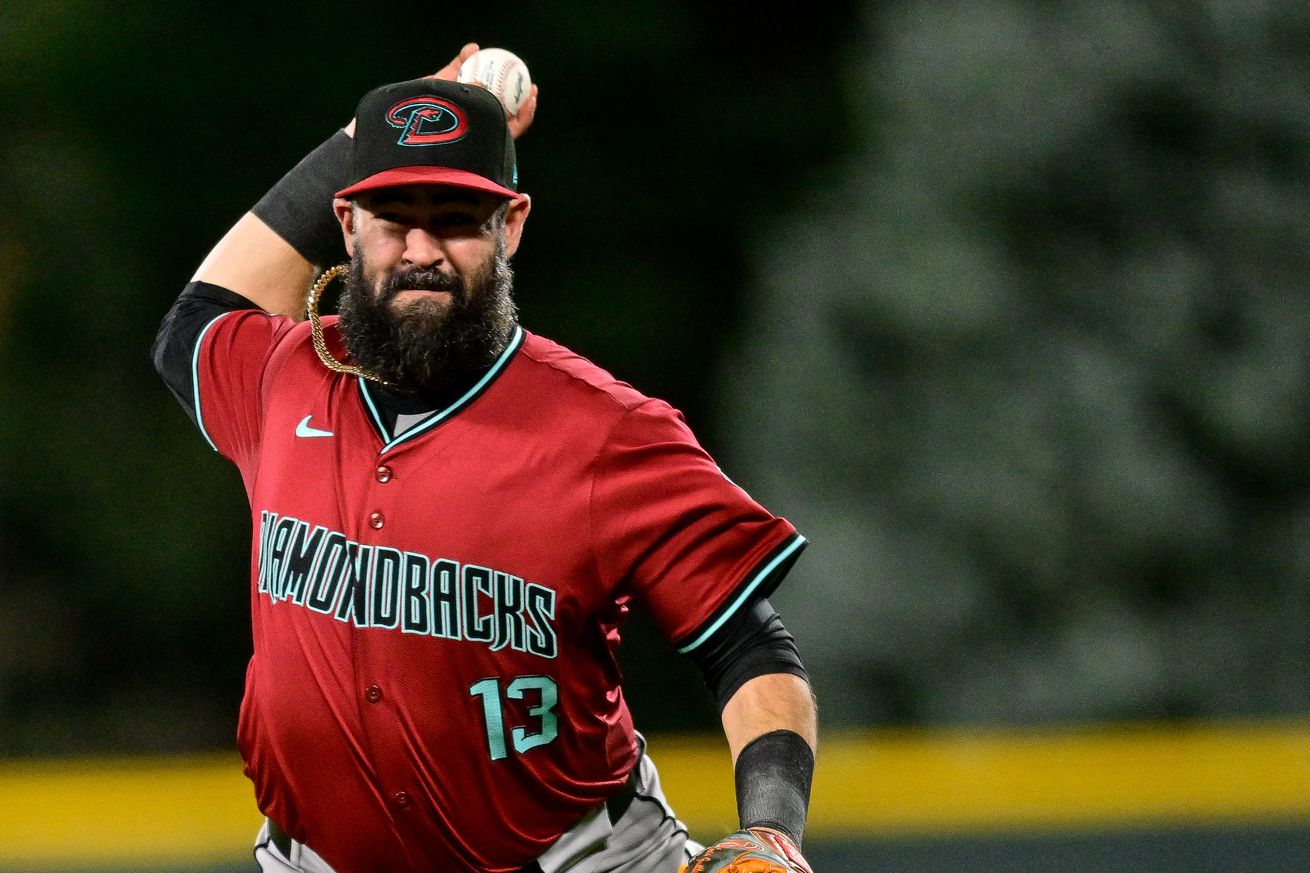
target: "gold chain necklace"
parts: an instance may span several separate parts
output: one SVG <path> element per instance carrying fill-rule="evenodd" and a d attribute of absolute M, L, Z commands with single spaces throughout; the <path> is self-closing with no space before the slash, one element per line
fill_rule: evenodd
<path fill-rule="evenodd" d="M 318 312 L 319 300 L 324 290 L 330 282 L 348 270 L 348 264 L 343 263 L 324 271 L 313 284 L 309 290 L 306 300 L 307 317 L 310 322 L 314 348 L 319 358 L 330 370 L 371 380 L 385 386 L 391 386 L 389 382 L 360 368 L 340 362 L 334 358 L 327 348 Z"/>

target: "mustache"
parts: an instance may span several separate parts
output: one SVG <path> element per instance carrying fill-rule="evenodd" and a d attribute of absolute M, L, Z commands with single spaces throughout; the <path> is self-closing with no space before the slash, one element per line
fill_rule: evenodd
<path fill-rule="evenodd" d="M 408 267 L 389 274 L 380 284 L 377 297 L 381 301 L 386 301 L 402 290 L 443 291 L 451 294 L 454 300 L 461 301 L 465 298 L 465 283 L 459 275 L 445 273 L 435 268 Z"/>

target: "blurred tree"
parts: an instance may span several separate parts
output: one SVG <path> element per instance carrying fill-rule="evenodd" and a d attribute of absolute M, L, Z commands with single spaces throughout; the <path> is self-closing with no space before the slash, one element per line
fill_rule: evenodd
<path fill-rule="evenodd" d="M 861 153 L 814 180 L 809 207 L 776 218 L 754 245 L 756 300 L 721 382 L 730 474 L 794 520 L 814 544 L 777 600 L 814 670 L 827 723 L 1008 722 L 1302 713 L 1310 709 L 1310 318 L 1310 8 L 1287 3 L 985 2 L 868 4 L 871 40 L 848 58 L 848 100 L 861 116 Z"/>

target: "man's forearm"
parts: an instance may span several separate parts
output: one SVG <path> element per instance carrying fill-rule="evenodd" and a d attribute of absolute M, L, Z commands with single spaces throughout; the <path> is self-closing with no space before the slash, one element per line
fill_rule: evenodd
<path fill-rule="evenodd" d="M 817 715 L 813 695 L 807 681 L 790 674 L 767 674 L 750 680 L 729 700 L 721 716 L 732 754 L 739 815 L 742 827 L 768 827 L 785 833 L 799 844 L 802 840 L 807 813 L 817 744 Z"/>
<path fill-rule="evenodd" d="M 253 213 L 246 213 L 228 232 L 211 251 L 194 275 L 193 280 L 223 287 L 242 295 L 268 312 L 303 319 L 305 295 L 316 270 L 312 264 Z"/>
<path fill-rule="evenodd" d="M 754 740 L 774 730 L 790 730 L 801 736 L 813 750 L 817 748 L 817 712 L 811 688 L 805 680 L 790 674 L 768 674 L 749 680 L 734 694 L 723 709 L 722 720 L 734 764 L 744 747 Z"/>

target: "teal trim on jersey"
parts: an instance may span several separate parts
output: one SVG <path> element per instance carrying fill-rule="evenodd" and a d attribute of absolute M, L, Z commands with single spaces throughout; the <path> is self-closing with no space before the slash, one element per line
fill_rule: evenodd
<path fill-rule="evenodd" d="M 702 632 L 696 639 L 676 651 L 683 654 L 690 652 L 702 644 L 732 616 L 737 612 L 755 590 L 771 575 L 773 571 L 798 550 L 807 545 L 807 540 L 797 532 L 792 541 L 760 570 L 745 587 L 725 612 L 711 625 Z"/>
<path fill-rule="evenodd" d="M 523 329 L 516 325 L 509 344 L 487 372 L 467 392 L 445 409 L 433 414 L 429 419 L 385 443 L 379 454 L 384 454 L 398 446 L 429 431 L 462 410 L 481 394 L 504 369 L 522 344 L 524 337 Z M 361 388 L 385 442 L 388 438 L 386 430 L 369 395 L 368 386 L 360 378 Z"/>
<path fill-rule="evenodd" d="M 195 416 L 196 423 L 206 441 L 214 451 L 218 451 L 216 445 L 205 428 L 201 409 L 200 392 L 200 383 L 198 370 L 200 350 L 205 336 L 217 320 L 230 313 L 225 312 L 210 320 L 201 331 L 196 341 L 193 352 L 192 365 L 193 392 Z"/>
<path fill-rule="evenodd" d="M 369 412 L 374 425 L 380 437 L 384 444 L 391 438 L 388 432 L 383 418 L 373 401 L 367 389 L 367 380 L 362 378 L 357 379 L 361 395 Z"/>

